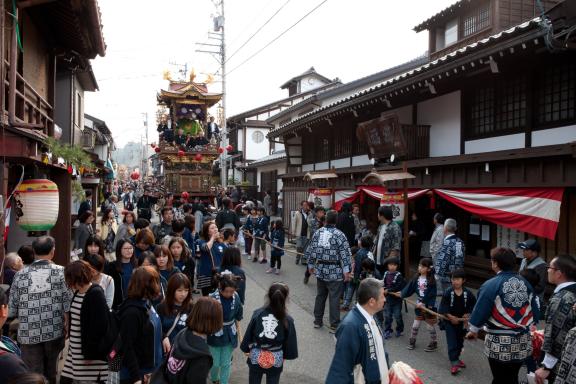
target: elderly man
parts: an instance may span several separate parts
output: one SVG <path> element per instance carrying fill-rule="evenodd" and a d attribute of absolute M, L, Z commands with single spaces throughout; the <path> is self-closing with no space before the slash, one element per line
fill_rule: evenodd
<path fill-rule="evenodd" d="M 300 211 L 296 212 L 293 219 L 291 223 L 290 231 L 293 236 L 296 236 L 296 251 L 298 252 L 296 256 L 296 264 L 299 264 L 301 259 L 301 253 L 303 253 L 306 246 L 307 241 L 308 227 L 308 217 L 310 213 L 310 209 L 309 205 L 307 201 L 302 201 Z"/>
<path fill-rule="evenodd" d="M 469 322 L 469 331 L 465 338 L 472 340 L 477 338 L 479 330 L 485 326 L 486 332 L 484 353 L 488 358 L 493 377 L 492 384 L 518 384 L 518 373 L 526 358 L 532 354 L 532 346 L 530 332 L 530 326 L 536 323 L 540 316 L 537 300 L 529 283 L 514 271 L 516 264 L 516 255 L 510 248 L 495 248 L 490 252 L 492 268 L 497 275 L 484 283 L 479 290 L 477 303 L 472 312 Z"/>
<path fill-rule="evenodd" d="M 450 286 L 451 272 L 464 267 L 465 246 L 462 240 L 456 236 L 457 224 L 456 220 L 449 218 L 444 221 L 444 231 L 445 237 L 442 246 L 438 252 L 434 261 L 435 271 L 437 276 L 437 280 L 441 287 L 442 295 Z"/>
<path fill-rule="evenodd" d="M 384 260 L 389 257 L 396 257 L 400 258 L 400 254 L 402 234 L 400 227 L 397 223 L 393 221 L 393 212 L 390 207 L 382 206 L 378 210 L 378 218 L 380 223 L 373 250 L 374 258 L 380 273 L 383 274 L 385 270 L 384 264 L 385 266 Z"/>
<path fill-rule="evenodd" d="M 23 360 L 32 371 L 42 374 L 48 379 L 51 384 L 56 383 L 58 357 L 65 344 L 64 338 L 66 333 L 71 300 L 72 296 L 71 291 L 67 288 L 64 277 L 64 267 L 52 263 L 55 251 L 55 240 L 49 236 L 42 236 L 32 242 L 36 260 L 16 274 L 12 285 L 9 300 L 9 317 L 17 317 L 19 321 L 18 340 L 21 346 Z"/>
<path fill-rule="evenodd" d="M 542 350 L 546 353 L 540 369 L 536 370 L 536 383 L 541 384 L 546 378 L 550 382 L 554 382 L 554 378 L 558 372 L 558 361 L 561 357 L 562 349 L 569 331 L 576 326 L 576 315 L 573 308 L 576 303 L 576 257 L 571 255 L 559 255 L 552 260 L 547 268 L 550 283 L 556 285 L 554 293 L 550 299 L 548 305 L 545 315 L 545 321 L 544 342 Z"/>
<path fill-rule="evenodd" d="M 531 238 L 519 244 L 519 248 L 522 249 L 523 255 L 523 259 L 520 266 L 519 273 L 526 269 L 532 269 L 539 275 L 539 282 L 533 287 L 536 295 L 538 295 L 541 306 L 544 302 L 544 292 L 548 281 L 547 274 L 547 264 L 539 255 L 540 249 L 540 245 L 536 239 Z"/>
<path fill-rule="evenodd" d="M 388 383 L 388 367 L 387 356 L 384 346 L 383 333 L 374 318 L 375 314 L 382 310 L 386 300 L 382 281 L 372 278 L 367 278 L 360 283 L 358 290 L 358 303 L 344 319 L 336 332 L 337 341 L 334 356 L 326 380 L 326 384 L 352 384 L 356 382 L 373 383 Z M 362 376 L 363 380 L 358 376 Z"/>
<path fill-rule="evenodd" d="M 351 252 L 346 235 L 336 228 L 338 213 L 331 209 L 326 215 L 326 225 L 315 232 L 306 250 L 305 256 L 308 261 L 308 269 L 317 277 L 317 294 L 314 309 L 314 328 L 322 328 L 326 300 L 329 295 L 330 332 L 334 333 L 340 322 L 339 300 L 343 292 L 344 282 L 349 281 L 351 269 Z"/>
<path fill-rule="evenodd" d="M 435 261 L 437 253 L 439 252 L 442 246 L 445 237 L 444 232 L 444 224 L 445 220 L 444 216 L 440 213 L 436 213 L 433 218 L 433 223 L 435 228 L 431 237 L 429 247 L 430 257 Z"/>

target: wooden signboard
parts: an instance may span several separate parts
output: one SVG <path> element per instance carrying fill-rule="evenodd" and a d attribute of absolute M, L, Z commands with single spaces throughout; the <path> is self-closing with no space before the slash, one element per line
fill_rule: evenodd
<path fill-rule="evenodd" d="M 375 119 L 364 122 L 358 124 L 356 134 L 358 139 L 367 143 L 369 151 L 369 158 L 387 158 L 394 153 L 397 158 L 407 156 L 407 148 L 404 136 L 402 131 L 402 127 L 396 114 L 387 114 Z"/>

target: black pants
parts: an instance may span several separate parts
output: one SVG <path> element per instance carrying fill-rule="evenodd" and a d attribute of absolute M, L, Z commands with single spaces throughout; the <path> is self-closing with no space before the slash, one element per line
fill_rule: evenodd
<path fill-rule="evenodd" d="M 279 255 L 271 255 L 271 257 L 270 264 L 271 268 L 275 268 L 280 269 L 281 267 L 281 256 Z"/>
<path fill-rule="evenodd" d="M 280 381 L 280 376 L 282 372 L 282 368 L 276 368 L 264 369 L 254 365 L 248 363 L 249 369 L 249 384 L 261 384 L 262 379 L 264 374 L 266 374 L 266 384 L 278 384 Z"/>
<path fill-rule="evenodd" d="M 522 363 L 521 361 L 505 362 L 489 358 L 489 363 L 490 367 L 493 377 L 492 384 L 518 384 L 518 376 Z"/>
<path fill-rule="evenodd" d="M 212 287 L 208 286 L 209 287 L 205 287 L 201 288 L 202 296 L 207 296 L 215 290 Z"/>
<path fill-rule="evenodd" d="M 463 348 L 464 338 L 466 331 L 464 328 L 463 323 L 459 323 L 458 325 L 454 325 L 446 320 L 445 323 L 445 330 L 448 349 L 449 360 L 453 363 L 457 363 L 460 359 L 460 355 Z"/>

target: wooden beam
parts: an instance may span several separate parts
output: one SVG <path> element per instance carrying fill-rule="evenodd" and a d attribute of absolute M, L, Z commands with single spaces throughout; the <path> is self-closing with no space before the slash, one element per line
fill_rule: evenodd
<path fill-rule="evenodd" d="M 55 0 L 22 0 L 24 1 L 20 1 L 16 4 L 19 9 L 23 9 L 40 5 L 51 3 L 57 1 Z"/>

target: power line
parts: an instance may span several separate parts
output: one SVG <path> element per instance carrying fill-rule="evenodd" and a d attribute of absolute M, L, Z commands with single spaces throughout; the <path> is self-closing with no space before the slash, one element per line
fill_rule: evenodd
<path fill-rule="evenodd" d="M 296 22 L 277 36 L 267 44 L 238 65 L 226 73 L 227 75 L 233 72 L 240 67 L 246 63 L 261 52 L 276 41 L 293 28 L 315 11 L 329 0 L 324 0 L 320 3 Z"/>
<path fill-rule="evenodd" d="M 268 1 L 265 5 L 255 17 L 248 23 L 245 26 L 240 33 L 235 34 L 235 36 L 233 40 L 228 44 L 232 46 L 242 37 L 244 33 L 248 31 L 251 26 L 255 24 L 255 23 L 264 13 L 264 12 L 272 2 Z"/>
<path fill-rule="evenodd" d="M 287 0 L 273 15 L 264 22 L 264 24 L 259 27 L 245 42 L 230 55 L 226 61 L 228 61 L 239 51 L 251 41 L 268 23 L 286 6 L 291 0 Z"/>

